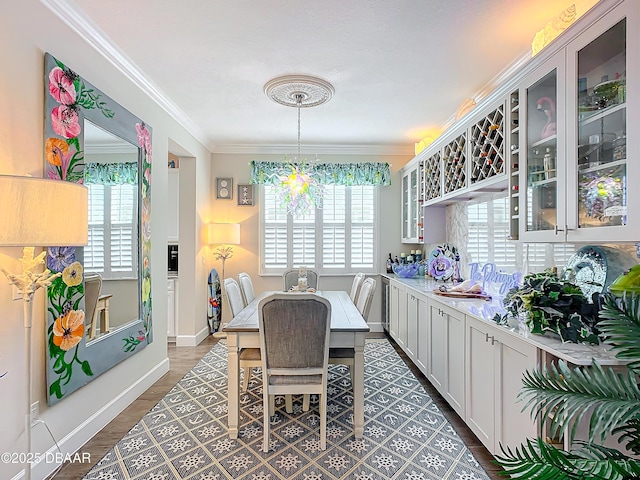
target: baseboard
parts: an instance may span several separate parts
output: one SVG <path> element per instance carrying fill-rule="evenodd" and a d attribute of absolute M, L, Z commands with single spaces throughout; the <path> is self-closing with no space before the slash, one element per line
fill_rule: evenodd
<path fill-rule="evenodd" d="M 196 346 L 202 342 L 209 334 L 209 328 L 210 327 L 206 326 L 195 335 L 176 335 L 175 342 L 177 347 L 190 346 Z"/>
<path fill-rule="evenodd" d="M 58 442 L 63 455 L 73 455 L 77 452 L 81 454 L 80 450 L 87 442 L 143 393 L 147 390 L 166 373 L 170 370 L 169 359 L 165 358 L 162 362 L 156 365 L 132 385 L 77 427 Z M 32 472 L 32 478 L 47 478 L 60 465 L 43 460 L 33 465 Z M 57 450 L 54 444 L 41 458 L 56 458 Z M 17 480 L 24 477 L 24 471 L 13 479 Z"/>
<path fill-rule="evenodd" d="M 376 333 L 380 332 L 384 332 L 384 330 L 381 323 L 368 323 L 370 330 L 370 332 L 376 332 Z"/>

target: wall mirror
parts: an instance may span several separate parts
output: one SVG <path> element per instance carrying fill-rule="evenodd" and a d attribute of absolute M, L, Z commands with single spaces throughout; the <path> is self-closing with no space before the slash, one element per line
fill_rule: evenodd
<path fill-rule="evenodd" d="M 62 273 L 47 290 L 47 397 L 49 405 L 56 403 L 112 367 L 138 352 L 152 341 L 151 288 L 150 260 L 151 128 L 138 118 L 51 55 L 45 54 L 45 174 L 52 180 L 83 183 L 89 188 L 89 244 L 83 247 L 51 246 L 47 248 L 47 269 Z M 63 206 L 61 210 L 61 226 L 64 222 L 63 210 L 74 206 Z"/>

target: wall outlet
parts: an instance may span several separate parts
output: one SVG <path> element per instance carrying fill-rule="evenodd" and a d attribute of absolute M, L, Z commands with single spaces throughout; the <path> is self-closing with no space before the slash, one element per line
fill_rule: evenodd
<path fill-rule="evenodd" d="M 12 300 L 21 300 L 22 298 L 22 292 L 14 285 L 12 285 Z"/>
<path fill-rule="evenodd" d="M 33 426 L 39 419 L 39 401 L 35 401 L 37 402 L 32 403 L 31 408 L 30 419 L 31 417 L 31 425 Z"/>

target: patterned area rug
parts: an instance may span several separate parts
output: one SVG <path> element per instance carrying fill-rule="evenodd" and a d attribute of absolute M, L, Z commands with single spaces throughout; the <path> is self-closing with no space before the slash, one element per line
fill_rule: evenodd
<path fill-rule="evenodd" d="M 319 451 L 319 422 L 317 397 L 312 396 L 311 409 L 302 413 L 301 398 L 294 397 L 294 412 L 290 415 L 284 411 L 284 397 L 277 397 L 276 414 L 272 419 L 270 453 L 262 453 L 262 390 L 259 369 L 254 370 L 247 394 L 241 394 L 240 431 L 238 440 L 230 440 L 227 434 L 227 351 L 224 342 L 218 343 L 133 429 L 88 472 L 84 479 L 117 480 L 127 479 L 164 480 L 184 479 L 205 480 L 241 479 L 262 480 L 292 479 L 307 480 L 352 479 L 356 480 L 395 479 L 417 480 L 426 479 L 485 480 L 488 476 L 388 341 L 375 339 L 367 341 L 365 351 L 365 430 L 363 439 L 355 439 L 352 430 L 352 392 L 348 367 L 330 364 L 327 442 L 327 450 Z"/>

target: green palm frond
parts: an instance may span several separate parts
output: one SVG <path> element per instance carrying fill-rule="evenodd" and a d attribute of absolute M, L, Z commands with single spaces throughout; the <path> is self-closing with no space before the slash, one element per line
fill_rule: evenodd
<path fill-rule="evenodd" d="M 620 434 L 619 441 L 622 445 L 626 440 L 625 448 L 637 455 L 640 455 L 640 419 L 634 419 L 613 430 L 614 435 Z"/>
<path fill-rule="evenodd" d="M 594 361 L 589 368 L 570 368 L 562 361 L 558 361 L 557 366 L 553 364 L 541 371 L 525 372 L 523 380 L 523 387 L 518 397 L 527 401 L 522 411 L 531 407 L 531 416 L 539 419 L 543 424 L 548 421 L 552 436 L 572 425 L 569 438 L 574 439 L 575 429 L 585 415 L 591 415 L 589 441 L 599 436 L 602 440 L 616 428 L 640 417 L 640 392 L 635 377 L 631 371 L 624 373 L 617 373 L 611 368 L 604 369 Z"/>
<path fill-rule="evenodd" d="M 606 338 L 606 343 L 612 345 L 614 350 L 618 351 L 616 356 L 621 359 L 629 361 L 628 367 L 634 370 L 640 369 L 640 295 L 624 295 L 620 300 L 610 294 L 605 296 L 603 307 L 599 314 L 601 321 L 597 324 L 600 331 Z"/>
<path fill-rule="evenodd" d="M 566 452 L 546 443 L 541 439 L 529 440 L 525 444 L 513 451 L 508 448 L 506 452 L 501 445 L 502 455 L 495 456 L 498 462 L 512 479 L 567 480 L 628 480 L 640 478 L 640 462 L 633 460 L 629 460 L 617 451 L 591 445 L 586 446 L 584 452 L 574 453 Z"/>

